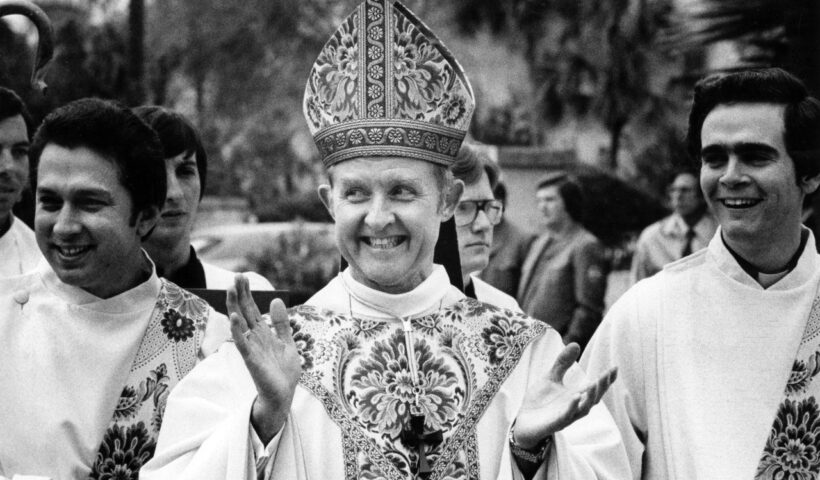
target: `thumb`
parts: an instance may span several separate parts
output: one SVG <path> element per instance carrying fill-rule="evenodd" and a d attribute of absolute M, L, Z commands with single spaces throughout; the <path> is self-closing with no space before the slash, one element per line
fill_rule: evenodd
<path fill-rule="evenodd" d="M 286 308 L 282 300 L 277 298 L 270 303 L 270 313 L 271 325 L 279 339 L 285 341 L 292 341 L 292 331 Z"/>
<path fill-rule="evenodd" d="M 569 368 L 578 358 L 580 354 L 580 348 L 578 344 L 573 342 L 565 346 L 556 359 L 550 371 L 550 380 L 557 383 L 562 383 L 565 374 Z"/>

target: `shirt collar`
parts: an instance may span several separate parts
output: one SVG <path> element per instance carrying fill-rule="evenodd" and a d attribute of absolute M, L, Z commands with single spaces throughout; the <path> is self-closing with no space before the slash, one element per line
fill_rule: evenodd
<path fill-rule="evenodd" d="M 340 275 L 345 288 L 350 297 L 351 307 L 354 312 L 370 316 L 382 317 L 386 314 L 393 317 L 402 318 L 417 316 L 439 308 L 452 287 L 445 269 L 440 265 L 434 265 L 432 273 L 424 281 L 411 291 L 399 294 L 392 294 L 373 289 L 355 280 L 349 267 L 343 271 Z"/>

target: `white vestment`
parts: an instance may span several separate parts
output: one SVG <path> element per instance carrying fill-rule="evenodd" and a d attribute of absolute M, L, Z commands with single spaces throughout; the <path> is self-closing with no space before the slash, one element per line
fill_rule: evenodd
<path fill-rule="evenodd" d="M 471 279 L 477 300 L 499 307 L 519 312 L 524 312 L 518 304 L 515 298 L 496 288 L 474 275 L 471 275 Z"/>
<path fill-rule="evenodd" d="M 207 289 L 218 290 L 225 290 L 234 285 L 236 273 L 207 263 L 200 260 L 205 276 Z M 275 289 L 268 280 L 257 273 L 248 271 L 243 273 L 249 281 L 250 290 L 268 291 Z"/>
<path fill-rule="evenodd" d="M 707 248 L 669 265 L 656 275 L 635 285 L 613 306 L 586 349 L 581 364 L 592 376 L 613 365 L 619 368 L 618 379 L 603 398 L 622 432 L 635 479 L 753 479 L 781 399 L 820 282 L 820 258 L 814 248 L 814 238 L 810 236 L 795 268 L 766 290 L 742 269 L 722 241 L 719 229 Z"/>
<path fill-rule="evenodd" d="M 369 478 L 361 464 L 374 468 L 368 473 L 374 478 L 386 478 L 369 459 L 382 454 L 379 434 L 397 426 L 396 416 L 384 415 L 397 405 L 395 396 L 373 387 L 368 392 L 380 391 L 376 398 L 363 395 L 364 387 L 349 394 L 361 399 L 380 398 L 359 406 L 383 423 L 372 433 L 359 428 L 362 417 L 351 418 L 346 411 L 327 409 L 339 402 L 354 402 L 349 395 L 318 398 L 314 392 L 327 391 L 317 382 L 299 381 L 286 425 L 266 449 L 272 455 L 265 468 L 264 452 L 250 424 L 250 412 L 257 392 L 236 346 L 228 343 L 192 371 L 171 394 L 155 456 L 142 471 L 141 480 L 173 479 L 234 480 L 257 478 L 257 466 L 262 477 L 288 480 Z M 411 292 L 396 295 L 375 291 L 355 281 L 347 270 L 309 300 L 310 307 L 291 309 L 291 322 L 303 312 L 317 311 L 328 312 L 312 325 L 303 324 L 293 332 L 299 350 L 311 349 L 309 360 L 314 365 L 334 357 L 334 345 L 305 334 L 309 326 L 341 327 L 341 350 L 352 349 L 372 335 L 401 335 L 402 321 L 368 305 L 376 305 L 402 317 L 424 316 L 414 326 L 420 372 L 432 373 L 423 366 L 450 362 L 424 348 L 422 326 L 426 318 L 429 331 L 436 329 L 437 312 L 465 304 L 483 311 L 497 312 L 495 319 L 501 323 L 543 332 L 517 351 L 521 358 L 511 366 L 506 381 L 497 385 L 498 391 L 486 400 L 486 410 L 474 419 L 473 430 L 466 430 L 467 454 L 460 450 L 453 454 L 474 469 L 452 478 L 508 479 L 520 478 L 506 438 L 530 382 L 539 382 L 563 347 L 560 337 L 545 325 L 510 311 L 496 309 L 464 297 L 462 293 L 450 285 L 444 267 L 436 266 L 432 275 Z M 556 434 L 546 471 L 541 467 L 540 478 L 624 479 L 629 476 L 628 464 L 617 431 L 607 410 L 599 405 L 583 418 Z M 359 385 L 377 378 L 396 378 L 407 374 L 400 361 L 383 365 L 380 361 L 405 348 L 405 342 L 380 342 L 363 356 L 376 359 L 360 370 Z M 584 375 L 576 365 L 567 373 L 566 382 L 576 385 L 584 382 Z M 467 385 L 448 384 L 463 397 L 468 397 L 480 381 Z M 438 396 L 438 414 L 453 397 Z M 491 355 L 510 355 L 516 345 L 507 345 L 505 353 L 493 348 Z M 470 423 L 470 413 L 455 415 L 459 423 Z M 447 373 L 446 366 L 431 375 Z M 350 314 L 359 319 L 348 325 Z M 362 357 L 349 357 L 352 363 Z M 456 350 L 455 339 L 451 351 Z"/>
<path fill-rule="evenodd" d="M 0 237 L 0 278 L 15 276 L 26 273 L 33 269 L 42 258 L 42 255 L 37 244 L 34 233 L 23 221 L 11 215 L 11 225 L 9 230 Z"/>
<path fill-rule="evenodd" d="M 161 357 L 156 335 L 164 336 L 161 328 L 147 331 L 161 291 L 168 291 L 154 272 L 147 280 L 127 291 L 108 299 L 101 299 L 83 290 L 61 282 L 46 262 L 41 262 L 37 268 L 25 275 L 0 280 L 0 418 L 0 478 L 83 480 L 87 478 L 116 411 L 123 411 L 123 418 L 134 413 L 138 404 L 123 406 L 124 385 L 131 372 L 136 353 L 153 349 L 154 357 L 146 359 L 141 365 L 152 366 L 151 361 Z M 229 333 L 225 318 L 209 308 L 209 328 L 202 341 L 202 355 L 212 352 Z M 158 396 L 165 391 L 158 386 L 173 387 L 168 381 L 179 374 L 170 370 L 180 366 L 172 362 L 163 364 L 169 369 L 168 376 L 151 386 Z M 154 346 L 145 344 L 149 333 L 153 334 L 149 340 Z M 171 293 L 179 293 L 178 287 L 172 286 Z"/>

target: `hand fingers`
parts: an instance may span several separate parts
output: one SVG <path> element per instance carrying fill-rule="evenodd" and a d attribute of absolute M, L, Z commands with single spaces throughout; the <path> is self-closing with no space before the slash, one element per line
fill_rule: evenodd
<path fill-rule="evenodd" d="M 235 286 L 237 287 L 238 301 L 240 309 L 250 328 L 255 328 L 261 319 L 261 314 L 251 294 L 248 278 L 241 274 L 238 274 L 235 279 Z"/>
<path fill-rule="evenodd" d="M 609 370 L 596 381 L 581 391 L 582 400 L 579 404 L 580 416 L 586 415 L 592 407 L 598 403 L 604 395 L 617 376 L 617 369 L 616 367 Z"/>
<path fill-rule="evenodd" d="M 247 350 L 247 344 L 246 346 L 247 338 L 246 336 L 251 332 L 248 327 L 246 322 L 237 312 L 231 312 L 229 316 L 230 322 L 230 327 L 233 340 L 240 352 L 244 354 Z"/>
<path fill-rule="evenodd" d="M 564 375 L 572 364 L 576 361 L 580 354 L 580 348 L 577 343 L 571 343 L 566 345 L 556 359 L 550 371 L 550 380 L 557 383 L 562 383 Z"/>
<path fill-rule="evenodd" d="M 272 301 L 270 305 L 270 314 L 271 324 L 278 338 L 283 341 L 292 341 L 292 330 L 285 306 L 282 300 L 277 298 Z"/>

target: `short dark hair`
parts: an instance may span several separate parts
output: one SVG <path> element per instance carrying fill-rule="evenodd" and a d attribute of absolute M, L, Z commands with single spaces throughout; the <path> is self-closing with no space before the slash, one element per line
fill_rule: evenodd
<path fill-rule="evenodd" d="M 482 172 L 486 172 L 491 189 L 495 189 L 500 173 L 498 166 L 483 152 L 471 144 L 464 143 L 460 148 L 452 168 L 455 178 L 462 180 L 467 185 L 472 185 L 478 182 L 481 178 Z"/>
<path fill-rule="evenodd" d="M 30 138 L 34 128 L 33 121 L 25 104 L 19 96 L 14 91 L 0 86 L 0 121 L 20 115 L 23 119 L 27 128 L 27 134 Z"/>
<path fill-rule="evenodd" d="M 698 167 L 702 145 L 701 136 L 702 127 L 706 117 L 717 106 L 723 104 L 752 103 L 767 103 L 784 105 L 784 142 L 787 154 L 794 160 L 797 179 L 814 176 L 820 172 L 820 101 L 810 96 L 804 84 L 795 76 L 779 68 L 766 68 L 745 70 L 726 74 L 718 74 L 707 77 L 698 82 L 695 87 L 693 104 L 689 119 L 687 142 L 689 152 Z"/>
<path fill-rule="evenodd" d="M 200 137 L 192 123 L 181 114 L 172 110 L 159 106 L 151 106 L 142 106 L 134 108 L 135 113 L 156 132 L 162 145 L 165 159 L 170 158 L 183 154 L 188 155 L 194 155 L 197 167 L 200 183 L 200 200 L 205 192 L 207 172 L 207 156 Z"/>
<path fill-rule="evenodd" d="M 563 200 L 565 208 L 569 216 L 576 222 L 582 222 L 585 203 L 583 191 L 580 185 L 575 177 L 564 172 L 552 172 L 541 179 L 537 185 L 537 191 L 547 187 L 556 186 L 559 194 Z"/>
<path fill-rule="evenodd" d="M 70 149 L 85 147 L 94 151 L 114 164 L 118 169 L 120 182 L 129 193 L 133 204 L 133 216 L 147 208 L 156 207 L 161 210 L 165 202 L 167 186 L 165 165 L 161 145 L 156 133 L 128 108 L 116 102 L 94 98 L 87 98 L 74 101 L 50 113 L 36 132 L 30 151 L 30 171 L 32 190 L 36 192 L 37 169 L 42 152 L 49 143 Z"/>

